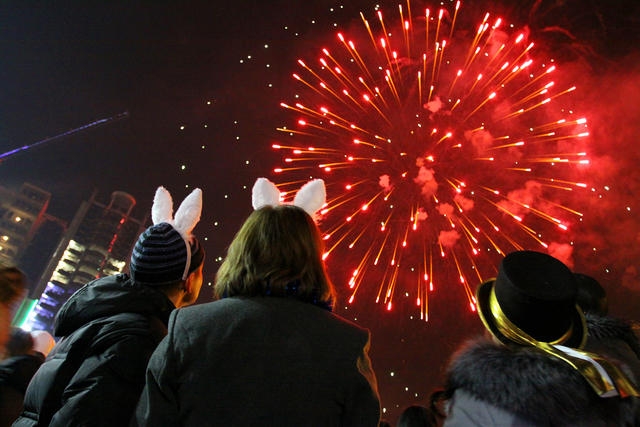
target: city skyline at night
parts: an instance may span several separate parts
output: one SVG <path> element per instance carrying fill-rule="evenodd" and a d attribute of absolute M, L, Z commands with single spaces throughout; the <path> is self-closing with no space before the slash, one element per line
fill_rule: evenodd
<path fill-rule="evenodd" d="M 423 16 L 429 6 L 435 19 L 430 29 L 434 33 L 439 9 L 449 11 L 442 19 L 452 23 L 456 2 L 332 1 L 301 2 L 244 0 L 237 2 L 111 2 L 101 5 L 77 4 L 68 8 L 12 2 L 1 12 L 0 45 L 5 53 L 0 83 L 0 153 L 12 153 L 0 159 L 0 186 L 15 189 L 28 182 L 51 194 L 47 213 L 70 223 L 79 207 L 97 190 L 102 200 L 115 191 L 128 192 L 137 202 L 132 215 L 140 219 L 149 214 L 155 189 L 162 184 L 179 200 L 197 186 L 203 190 L 203 218 L 194 231 L 206 248 L 205 283 L 199 302 L 211 300 L 210 284 L 235 232 L 251 211 L 251 187 L 257 177 L 267 177 L 284 188 L 297 188 L 301 179 L 322 176 L 327 182 L 328 200 L 342 197 L 342 186 L 370 172 L 397 178 L 417 161 L 401 161 L 388 173 L 381 164 L 326 174 L 308 167 L 340 162 L 328 155 L 308 163 L 293 160 L 296 154 L 272 148 L 287 141 L 330 148 L 354 135 L 352 129 L 336 129 L 314 120 L 325 108 L 334 107 L 334 123 L 359 125 L 363 132 L 400 140 L 403 128 L 384 125 L 384 117 L 396 119 L 403 113 L 374 103 L 384 115 L 363 107 L 360 78 L 371 68 L 372 82 L 384 80 L 373 66 L 374 45 L 364 29 L 363 15 L 373 27 L 381 10 L 395 47 L 399 35 L 390 27 L 402 17 Z M 599 279 L 609 292 L 611 313 L 636 318 L 640 295 L 640 225 L 637 221 L 640 153 L 636 147 L 640 110 L 635 101 L 640 95 L 639 6 L 631 1 L 558 2 L 545 0 L 520 2 L 463 2 L 456 20 L 454 36 L 470 40 L 487 12 L 491 24 L 502 17 L 506 33 L 522 32 L 535 49 L 531 75 L 504 90 L 513 93 L 541 74 L 541 63 L 555 65 L 552 94 L 576 86 L 570 97 L 575 108 L 553 119 L 587 117 L 589 134 L 580 150 L 572 143 L 526 152 L 539 178 L 562 178 L 562 182 L 545 182 L 537 210 L 566 221 L 567 231 L 535 228 L 526 220 L 514 245 L 496 242 L 496 247 L 546 250 L 537 240 L 570 243 L 572 268 Z M 424 400 L 440 383 L 442 370 L 457 345 L 482 329 L 463 286 L 447 286 L 458 279 L 453 259 L 429 296 L 428 322 L 415 302 L 416 278 L 412 271 L 398 273 L 391 308 L 375 294 L 389 292 L 389 277 L 371 267 L 352 303 L 348 280 L 354 269 L 348 246 L 355 240 L 378 251 L 401 249 L 406 226 L 392 244 L 374 240 L 373 227 L 358 229 L 357 215 L 344 239 L 326 260 L 340 297 L 336 312 L 372 330 L 372 360 L 380 384 L 384 417 L 395 422 L 401 407 Z M 483 167 L 450 155 L 456 144 L 445 138 L 437 155 L 453 162 L 437 164 L 434 173 L 448 176 L 452 191 L 460 191 L 464 198 L 433 193 L 453 206 L 475 198 L 476 211 L 465 210 L 465 218 L 453 221 L 465 250 L 457 253 L 470 293 L 480 279 L 471 268 L 473 239 L 494 238 L 495 233 L 470 231 L 488 225 L 483 215 L 498 225 L 518 222 L 502 214 L 517 211 L 481 188 L 487 181 L 514 191 L 521 172 L 503 167 Z M 542 136 L 546 122 L 538 118 L 525 122 L 527 128 L 500 127 L 489 112 L 511 114 L 510 106 L 485 103 L 486 90 L 473 98 L 464 110 L 476 129 L 488 123 L 499 129 L 493 136 L 527 135 L 528 127 L 540 126 Z M 542 154 L 568 159 L 583 148 L 589 155 L 589 170 L 570 164 L 566 176 L 548 174 Z M 342 46 L 338 33 L 354 37 L 365 68 L 336 57 Z M 446 218 L 430 231 L 415 219 L 419 232 L 433 237 L 435 249 Z M 430 219 L 445 211 L 414 202 L 405 209 L 429 214 Z M 458 127 L 457 143 L 464 143 L 465 126 L 453 116 L 436 119 Z M 370 199 L 386 196 L 382 179 L 363 192 Z M 303 115 L 314 128 L 299 139 L 279 129 L 301 131 Z M 441 70 L 454 94 L 460 83 L 443 62 Z M 410 149 L 363 151 L 358 153 L 404 156 Z M 476 192 L 474 196 L 459 184 L 468 171 Z M 442 57 L 457 63 L 455 45 L 450 44 Z M 498 58 L 518 62 L 523 49 L 516 45 L 513 55 Z M 372 204 L 383 223 L 389 206 Z M 307 166 L 302 172 L 275 173 L 282 167 Z M 551 82 L 540 78 L 521 98 Z M 437 250 L 431 259 L 437 272 L 444 271 Z M 588 183 L 574 191 L 565 191 L 568 182 Z M 493 86 L 499 93 L 502 75 L 496 72 Z M 77 128 L 109 118 L 115 119 L 74 132 Z M 407 122 L 417 129 L 427 118 Z M 328 217 L 321 227 L 339 227 Z M 334 90 L 336 97 L 320 87 L 321 81 Z M 569 128 L 547 127 L 566 136 Z M 413 187 L 396 187 L 413 197 Z M 410 252 L 422 262 L 424 250 Z M 329 75 L 339 64 L 344 74 Z M 296 102 L 310 107 L 306 116 Z M 356 211 L 356 203 L 339 205 Z M 439 111 L 451 110 L 455 99 Z M 446 134 L 434 132 L 436 142 Z M 421 95 L 433 102 L 427 89 Z M 406 254 L 403 265 L 414 261 Z M 436 75 L 432 67 L 423 76 Z M 439 38 L 450 38 L 443 29 Z"/>

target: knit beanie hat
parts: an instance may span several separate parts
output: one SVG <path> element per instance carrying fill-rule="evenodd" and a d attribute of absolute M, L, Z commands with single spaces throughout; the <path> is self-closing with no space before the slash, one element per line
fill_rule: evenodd
<path fill-rule="evenodd" d="M 139 237 L 134 247 L 130 263 L 130 275 L 135 282 L 148 285 L 162 285 L 184 280 L 204 262 L 204 250 L 195 236 L 191 232 L 200 219 L 202 204 L 202 194 L 200 189 L 195 189 L 182 203 L 178 209 L 174 219 L 172 215 L 173 203 L 170 195 L 166 189 L 159 187 L 156 192 L 152 209 L 152 217 L 153 225 L 146 229 Z"/>

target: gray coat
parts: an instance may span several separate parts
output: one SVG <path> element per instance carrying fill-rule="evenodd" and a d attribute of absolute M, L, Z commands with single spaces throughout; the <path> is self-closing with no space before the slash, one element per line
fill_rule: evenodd
<path fill-rule="evenodd" d="M 291 298 L 269 297 L 233 297 L 175 311 L 170 318 L 168 335 L 161 343 L 151 358 L 147 371 L 147 380 L 136 415 L 138 425 L 152 426 L 163 425 L 202 426 L 212 425 L 235 426 L 378 426 L 380 410 L 376 379 L 368 356 L 369 338 L 368 331 L 324 309 Z"/>

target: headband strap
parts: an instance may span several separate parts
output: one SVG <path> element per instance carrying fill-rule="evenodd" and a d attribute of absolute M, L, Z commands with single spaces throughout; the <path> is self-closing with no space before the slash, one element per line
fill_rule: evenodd
<path fill-rule="evenodd" d="M 189 274 L 189 270 L 191 263 L 192 254 L 191 253 L 191 246 L 188 240 L 184 238 L 184 240 L 186 244 L 186 262 L 184 271 L 182 276 L 182 280 L 186 280 Z"/>

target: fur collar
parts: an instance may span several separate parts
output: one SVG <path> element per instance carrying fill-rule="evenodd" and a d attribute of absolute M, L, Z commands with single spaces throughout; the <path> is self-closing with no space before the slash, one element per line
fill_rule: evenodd
<path fill-rule="evenodd" d="M 586 319 L 588 327 L 588 336 L 597 340 L 610 339 L 615 339 L 620 340 L 627 344 L 636 356 L 640 358 L 640 343 L 633 330 L 631 323 L 625 320 L 607 316 L 599 316 L 591 314 L 586 314 Z"/>
<path fill-rule="evenodd" d="M 451 396 L 456 389 L 461 388 L 478 399 L 492 404 L 533 422 L 545 425 L 566 425 L 585 420 L 601 419 L 610 421 L 617 417 L 621 400 L 617 398 L 602 399 L 597 396 L 579 373 L 564 363 L 551 357 L 536 349 L 523 347 L 511 348 L 497 344 L 486 339 L 480 339 L 467 343 L 453 358 L 447 373 L 447 393 Z"/>

